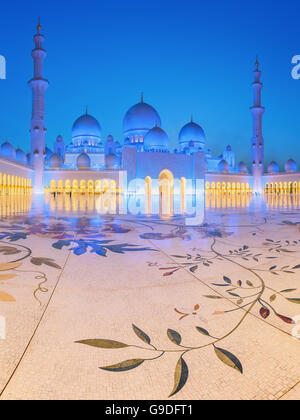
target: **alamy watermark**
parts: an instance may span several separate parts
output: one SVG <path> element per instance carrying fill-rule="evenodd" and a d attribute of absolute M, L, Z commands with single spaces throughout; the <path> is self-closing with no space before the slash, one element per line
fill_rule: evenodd
<path fill-rule="evenodd" d="M 296 80 L 300 79 L 300 55 L 295 55 L 292 59 L 292 64 L 296 64 L 295 65 L 292 69 L 292 70 L 291 74 L 293 79 Z"/>
<path fill-rule="evenodd" d="M 6 60 L 4 56 L 0 55 L 0 79 L 6 79 Z"/>

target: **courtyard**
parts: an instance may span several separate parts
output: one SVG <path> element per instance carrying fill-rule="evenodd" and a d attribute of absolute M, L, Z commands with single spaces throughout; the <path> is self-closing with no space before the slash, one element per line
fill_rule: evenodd
<path fill-rule="evenodd" d="M 300 398 L 300 354 L 299 350 L 300 324 L 300 196 L 296 194 L 266 195 L 263 199 L 247 194 L 209 194 L 206 198 L 204 222 L 199 225 L 186 226 L 183 202 L 166 214 L 160 212 L 167 207 L 157 204 L 158 214 L 145 211 L 135 215 L 123 210 L 128 207 L 116 195 L 106 202 L 94 195 L 45 197 L 38 203 L 33 200 L 30 193 L 0 196 L 0 309 L 1 321 L 0 358 L 0 399 L 59 399 L 156 400 L 256 399 L 287 400 Z"/>

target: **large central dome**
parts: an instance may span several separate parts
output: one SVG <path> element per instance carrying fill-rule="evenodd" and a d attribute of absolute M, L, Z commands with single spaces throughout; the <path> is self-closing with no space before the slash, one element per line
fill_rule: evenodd
<path fill-rule="evenodd" d="M 92 116 L 87 113 L 77 119 L 73 125 L 72 130 L 72 138 L 81 137 L 88 137 L 86 136 L 101 138 L 101 127 L 98 121 Z"/>
<path fill-rule="evenodd" d="M 135 105 L 128 110 L 124 118 L 123 123 L 123 132 L 125 138 L 139 136 L 143 136 L 151 129 L 157 125 L 159 128 L 161 125 L 161 120 L 159 115 L 157 111 L 150 105 L 142 101 Z"/>

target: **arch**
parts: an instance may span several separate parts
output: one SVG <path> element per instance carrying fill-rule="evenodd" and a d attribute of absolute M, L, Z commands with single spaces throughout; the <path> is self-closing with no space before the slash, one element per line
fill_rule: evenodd
<path fill-rule="evenodd" d="M 50 192 L 52 193 L 56 192 L 56 182 L 55 180 L 51 180 L 50 183 Z"/>
<path fill-rule="evenodd" d="M 94 193 L 94 182 L 93 180 L 89 180 L 87 185 L 88 191 L 89 194 Z"/>
<path fill-rule="evenodd" d="M 86 180 L 82 179 L 80 182 L 80 191 L 82 194 L 86 192 Z"/>
<path fill-rule="evenodd" d="M 68 195 L 71 191 L 71 180 L 67 179 L 65 182 L 65 191 Z"/>
<path fill-rule="evenodd" d="M 73 180 L 72 185 L 72 191 L 73 193 L 77 193 L 79 190 L 79 184 L 78 180 L 74 179 L 76 180 Z"/>
<path fill-rule="evenodd" d="M 205 190 L 208 191 L 210 190 L 210 183 L 208 182 L 206 182 L 205 186 Z"/>
<path fill-rule="evenodd" d="M 103 180 L 102 181 L 102 191 L 104 192 L 108 192 L 109 190 L 109 180 L 105 179 Z"/>
<path fill-rule="evenodd" d="M 100 181 L 99 179 L 95 181 L 95 193 L 100 193 L 101 191 L 101 179 Z"/>
<path fill-rule="evenodd" d="M 174 177 L 172 173 L 168 170 L 164 170 L 160 173 L 159 178 L 159 189 L 160 195 L 162 194 L 166 194 L 173 195 L 173 191 Z"/>
<path fill-rule="evenodd" d="M 161 214 L 167 216 L 169 216 L 173 214 L 173 195 L 174 177 L 172 173 L 168 170 L 164 170 L 160 173 L 159 178 L 159 188 L 160 202 L 160 206 Z"/>
<path fill-rule="evenodd" d="M 57 191 L 59 194 L 63 193 L 64 189 L 64 187 L 63 180 L 58 180 L 57 185 Z"/>

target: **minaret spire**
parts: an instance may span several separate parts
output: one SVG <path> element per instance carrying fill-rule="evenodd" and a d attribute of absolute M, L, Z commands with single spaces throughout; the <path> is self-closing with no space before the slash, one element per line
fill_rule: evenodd
<path fill-rule="evenodd" d="M 254 103 L 251 109 L 252 116 L 253 120 L 253 133 L 251 149 L 252 149 L 252 165 L 253 187 L 253 191 L 258 193 L 262 193 L 262 178 L 264 174 L 264 141 L 262 133 L 262 117 L 264 113 L 265 109 L 261 105 L 261 91 L 263 86 L 261 82 L 260 83 L 261 72 L 259 68 L 258 56 L 256 58 L 254 74 L 254 81 L 252 85 L 253 89 L 254 97 Z"/>
<path fill-rule="evenodd" d="M 34 170 L 34 192 L 43 192 L 44 188 L 43 178 L 44 172 L 45 137 L 46 130 L 45 125 L 45 111 L 44 102 L 45 92 L 48 87 L 49 83 L 46 79 L 43 78 L 43 62 L 46 56 L 46 52 L 43 48 L 44 37 L 41 33 L 42 26 L 39 19 L 37 29 L 37 33 L 34 37 L 35 47 L 32 52 L 32 57 L 34 61 L 34 77 L 28 82 L 29 86 L 32 91 L 32 110 L 31 127 L 30 131 L 31 135 L 31 164 Z"/>

